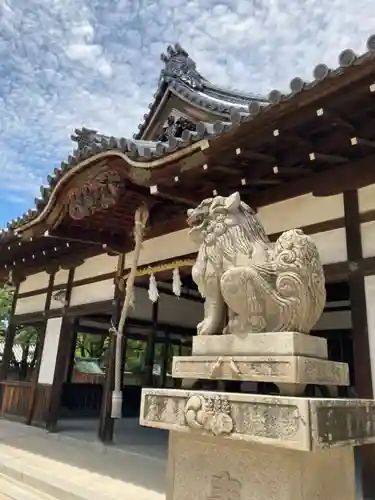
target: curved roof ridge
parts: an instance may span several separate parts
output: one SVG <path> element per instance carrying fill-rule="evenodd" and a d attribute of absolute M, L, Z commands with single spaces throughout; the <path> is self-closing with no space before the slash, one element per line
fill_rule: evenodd
<path fill-rule="evenodd" d="M 168 87 L 181 98 L 212 112 L 216 112 L 220 114 L 230 116 L 232 106 L 248 106 L 250 102 L 260 102 L 267 103 L 267 98 L 263 96 L 232 90 L 212 83 L 208 80 L 198 71 L 196 63 L 185 49 L 177 42 L 174 46 L 169 45 L 165 53 L 161 54 L 161 59 L 164 64 L 164 68 L 161 71 L 157 90 L 154 94 L 154 101 L 149 104 L 149 112 L 144 115 L 144 120 L 138 127 L 138 132 L 133 135 L 134 139 L 140 139 L 151 122 L 163 98 Z"/>

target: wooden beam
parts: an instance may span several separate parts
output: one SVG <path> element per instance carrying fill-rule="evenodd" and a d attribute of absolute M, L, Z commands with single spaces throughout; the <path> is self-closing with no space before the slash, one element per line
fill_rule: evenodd
<path fill-rule="evenodd" d="M 309 157 L 310 161 L 314 161 L 323 163 L 334 164 L 340 164 L 347 163 L 348 159 L 338 155 L 330 154 L 325 154 L 317 152 L 310 152 Z"/>
<path fill-rule="evenodd" d="M 156 185 L 156 184 L 150 187 L 150 194 L 156 197 L 184 204 L 187 208 L 192 207 L 196 207 L 202 200 L 193 193 L 188 193 L 181 189 L 180 183 L 176 183 L 176 188 L 169 188 L 160 184 Z"/>
<path fill-rule="evenodd" d="M 353 136 L 350 140 L 352 146 L 360 146 L 370 148 L 375 148 L 375 141 L 365 139 L 355 136 L 354 138 Z"/>
<path fill-rule="evenodd" d="M 373 398 L 373 393 L 368 332 L 364 276 L 357 263 L 363 257 L 362 248 L 358 194 L 358 190 L 344 191 L 344 203 L 346 238 L 349 267 L 359 270 L 350 273 L 348 278 L 349 282 L 353 339 L 355 386 L 358 398 Z M 358 448 L 361 457 L 363 493 L 364 498 L 372 497 L 375 492 L 375 478 L 373 472 L 375 468 L 375 445 L 369 445 Z"/>
<path fill-rule="evenodd" d="M 126 227 L 123 227 L 124 235 L 107 234 L 103 231 L 97 231 L 94 229 L 90 230 L 74 228 L 58 228 L 49 235 L 57 239 L 61 239 L 67 242 L 72 242 L 96 246 L 101 248 L 105 251 L 113 251 L 117 253 L 123 253 L 126 241 L 129 239 L 129 245 L 131 244 L 126 231 Z"/>
<path fill-rule="evenodd" d="M 277 164 L 277 158 L 272 155 L 267 154 L 253 151 L 241 148 L 237 148 L 235 151 L 237 156 L 249 160 L 256 160 L 262 162 L 273 164 Z"/>
<path fill-rule="evenodd" d="M 343 118 L 336 113 L 338 112 L 334 112 L 334 113 L 330 110 L 320 108 L 316 111 L 316 115 L 321 118 L 326 120 L 329 125 L 337 126 L 337 125 L 349 131 L 354 132 L 355 128 L 348 120 Z"/>
<path fill-rule="evenodd" d="M 260 207 L 312 192 L 316 196 L 329 196 L 341 193 L 346 190 L 357 189 L 375 182 L 375 155 L 371 155 L 359 160 L 346 163 L 345 165 L 337 166 L 323 172 L 307 176 L 270 189 L 262 193 L 249 193 L 249 200 L 254 207 Z"/>

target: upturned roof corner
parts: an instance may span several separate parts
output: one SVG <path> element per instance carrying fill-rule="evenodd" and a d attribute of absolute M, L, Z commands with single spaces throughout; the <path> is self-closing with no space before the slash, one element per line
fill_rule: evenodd
<path fill-rule="evenodd" d="M 162 115 L 162 109 L 166 104 L 166 96 L 168 92 L 173 96 L 195 108 L 203 111 L 206 117 L 205 121 L 212 122 L 218 119 L 229 119 L 233 111 L 242 111 L 246 112 L 250 103 L 255 102 L 265 105 L 269 104 L 267 99 L 263 96 L 231 90 L 213 84 L 198 71 L 196 63 L 190 56 L 188 52 L 182 48 L 177 42 L 174 46 L 168 46 L 166 53 L 161 54 L 161 59 L 164 65 L 159 78 L 158 87 L 154 95 L 154 100 L 149 105 L 149 112 L 144 115 L 144 120 L 138 127 L 138 132 L 133 135 L 134 139 L 141 139 L 148 138 L 150 125 Z"/>

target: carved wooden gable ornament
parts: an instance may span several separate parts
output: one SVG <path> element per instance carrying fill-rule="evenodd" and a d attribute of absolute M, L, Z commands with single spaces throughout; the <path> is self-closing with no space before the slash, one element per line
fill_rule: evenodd
<path fill-rule="evenodd" d="M 109 169 L 106 164 L 101 163 L 80 178 L 76 178 L 75 186 L 69 192 L 67 198 L 67 209 L 71 218 L 75 220 L 80 220 L 102 210 L 106 210 L 115 204 L 118 198 L 122 182 L 120 175 L 117 171 Z"/>

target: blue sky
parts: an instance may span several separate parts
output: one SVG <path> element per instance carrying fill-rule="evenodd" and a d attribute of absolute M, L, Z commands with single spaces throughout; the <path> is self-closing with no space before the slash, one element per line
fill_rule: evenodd
<path fill-rule="evenodd" d="M 366 39 L 375 31 L 375 0 L 51 0 L 0 0 L 0 226 L 32 207 L 40 185 L 49 173 L 65 159 L 74 147 L 69 138 L 74 128 L 84 126 L 112 135 L 131 137 L 147 111 L 156 87 L 161 66 L 160 55 L 169 44 L 179 42 L 197 63 L 199 71 L 214 83 L 267 95 L 272 88 L 286 89 L 294 75 L 311 80 L 313 67 L 321 61 L 335 68 L 340 50 L 349 47 L 361 53 L 365 48 Z"/>

